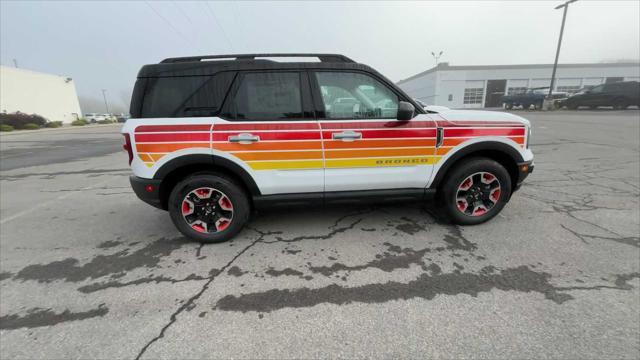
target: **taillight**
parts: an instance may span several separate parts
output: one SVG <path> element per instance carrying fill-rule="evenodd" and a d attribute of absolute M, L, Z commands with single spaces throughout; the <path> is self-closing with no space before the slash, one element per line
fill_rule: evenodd
<path fill-rule="evenodd" d="M 123 144 L 123 148 L 126 152 L 127 151 L 129 159 L 129 165 L 131 165 L 133 158 L 133 153 L 131 143 L 130 136 L 127 132 L 126 134 L 123 134 L 125 139 L 125 143 Z"/>

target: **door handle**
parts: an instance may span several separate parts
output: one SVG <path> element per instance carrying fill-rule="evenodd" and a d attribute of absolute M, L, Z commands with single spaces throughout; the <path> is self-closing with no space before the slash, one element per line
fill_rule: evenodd
<path fill-rule="evenodd" d="M 362 138 L 362 134 L 358 132 L 351 131 L 349 130 L 350 131 L 345 131 L 338 133 L 332 133 L 332 139 L 336 140 L 351 141 L 357 140 Z"/>
<path fill-rule="evenodd" d="M 243 133 L 236 135 L 227 137 L 229 142 L 244 144 L 250 144 L 256 142 L 260 140 L 259 136 L 256 136 L 250 133 Z"/>

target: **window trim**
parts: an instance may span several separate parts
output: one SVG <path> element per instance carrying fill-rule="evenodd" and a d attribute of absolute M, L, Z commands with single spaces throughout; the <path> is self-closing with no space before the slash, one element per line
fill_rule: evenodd
<path fill-rule="evenodd" d="M 347 120 L 354 121 L 383 120 L 397 120 L 397 116 L 389 118 L 373 118 L 369 119 L 353 118 L 326 118 L 325 107 L 322 97 L 320 86 L 315 75 L 318 72 L 335 72 L 358 73 L 370 76 L 379 82 L 398 97 L 398 102 L 403 101 L 408 102 L 415 106 L 414 102 L 406 99 L 401 92 L 398 91 L 394 86 L 390 86 L 388 82 L 384 79 L 371 72 L 353 69 L 312 69 L 308 71 L 308 76 L 310 81 L 312 97 L 313 97 L 316 117 L 317 120 L 332 121 L 343 121 Z M 416 107 L 416 114 L 422 113 Z"/>
<path fill-rule="evenodd" d="M 279 69 L 275 70 L 254 70 L 238 71 L 218 115 L 218 117 L 227 121 L 236 122 L 290 122 L 311 121 L 316 120 L 313 109 L 311 92 L 308 77 L 304 75 L 307 71 L 298 69 Z M 262 74 L 285 73 L 296 73 L 299 75 L 300 85 L 301 107 L 303 117 L 295 119 L 237 119 L 237 114 L 234 113 L 233 104 L 243 80 L 246 75 L 251 73 Z"/>

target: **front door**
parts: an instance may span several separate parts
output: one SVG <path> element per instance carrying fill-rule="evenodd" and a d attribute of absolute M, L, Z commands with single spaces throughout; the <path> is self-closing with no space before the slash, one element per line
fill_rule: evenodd
<path fill-rule="evenodd" d="M 381 189 L 417 189 L 425 187 L 431 174 L 435 155 L 436 123 L 427 115 L 421 115 L 410 121 L 396 121 L 399 97 L 392 89 L 381 81 L 366 73 L 338 71 L 315 71 L 311 75 L 315 104 L 320 108 L 319 115 L 324 150 L 325 184 L 325 192 L 370 190 Z"/>

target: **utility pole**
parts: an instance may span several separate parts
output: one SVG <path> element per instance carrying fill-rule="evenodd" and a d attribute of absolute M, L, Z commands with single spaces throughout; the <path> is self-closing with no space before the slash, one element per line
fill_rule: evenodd
<path fill-rule="evenodd" d="M 552 72 L 551 81 L 548 95 L 547 96 L 548 105 L 551 101 L 552 97 L 552 92 L 554 88 L 557 67 L 561 45 L 565 23 L 569 4 L 574 2 L 578 0 L 568 0 L 563 4 L 556 6 L 555 9 L 559 9 L 564 8 L 559 38 L 558 41 L 556 53 L 554 64 Z"/>
<path fill-rule="evenodd" d="M 436 66 L 437 67 L 439 63 L 439 58 L 442 56 L 443 52 L 444 51 L 440 51 L 437 55 L 433 52 L 431 52 L 431 53 L 435 60 Z"/>
<path fill-rule="evenodd" d="M 110 115 L 109 108 L 106 96 L 106 89 L 102 89 L 101 91 L 102 91 L 104 101 L 106 109 L 106 113 Z"/>

